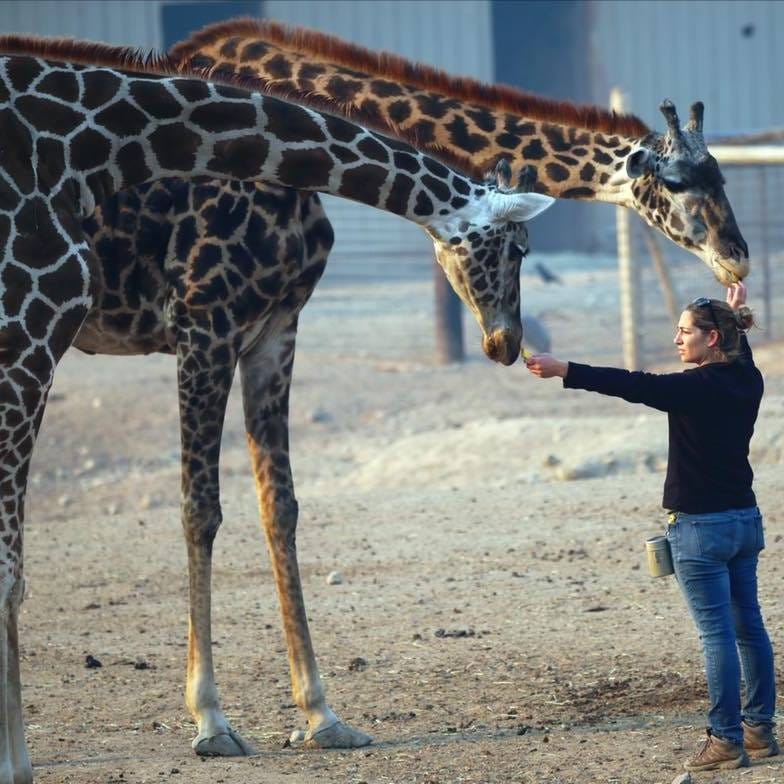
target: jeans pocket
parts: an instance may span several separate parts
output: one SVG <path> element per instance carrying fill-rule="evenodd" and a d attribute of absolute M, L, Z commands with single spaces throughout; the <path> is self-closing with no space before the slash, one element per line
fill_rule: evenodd
<path fill-rule="evenodd" d="M 701 555 L 720 561 L 727 561 L 735 555 L 737 550 L 737 523 L 731 519 L 711 522 L 697 521 L 692 522 Z"/>
<path fill-rule="evenodd" d="M 756 534 L 756 545 L 757 553 L 765 549 L 764 527 L 762 517 L 761 515 L 757 515 L 755 520 Z"/>

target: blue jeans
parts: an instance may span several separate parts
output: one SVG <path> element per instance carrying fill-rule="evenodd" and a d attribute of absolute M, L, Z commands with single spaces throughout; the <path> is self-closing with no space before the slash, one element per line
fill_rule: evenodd
<path fill-rule="evenodd" d="M 764 547 L 762 516 L 757 507 L 704 514 L 690 514 L 678 512 L 667 530 L 676 576 L 702 641 L 710 703 L 709 722 L 712 734 L 734 743 L 742 743 L 742 719 L 751 724 L 771 723 L 775 710 L 775 677 L 772 647 L 762 618 L 757 596 L 757 572 L 758 554 Z M 746 701 L 741 712 L 740 686 L 741 666 L 746 687 Z"/>

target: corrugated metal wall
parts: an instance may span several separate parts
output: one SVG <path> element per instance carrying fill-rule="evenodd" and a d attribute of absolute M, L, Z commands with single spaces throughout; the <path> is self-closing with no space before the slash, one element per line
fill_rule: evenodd
<path fill-rule="evenodd" d="M 316 28 L 370 48 L 390 51 L 456 73 L 488 81 L 493 80 L 493 56 L 490 0 L 376 0 L 372 2 L 355 2 L 351 0 L 334 0 L 330 2 L 266 0 L 265 17 L 300 26 Z M 429 275 L 429 263 L 432 258 L 432 243 L 418 227 L 397 217 L 333 197 L 325 197 L 325 204 L 336 231 L 336 243 L 327 273 L 329 279 L 343 273 L 394 276 L 397 271 L 407 275 L 418 270 Z"/>

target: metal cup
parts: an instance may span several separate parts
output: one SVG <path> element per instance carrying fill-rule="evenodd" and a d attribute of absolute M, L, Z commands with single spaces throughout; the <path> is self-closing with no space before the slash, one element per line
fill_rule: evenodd
<path fill-rule="evenodd" d="M 660 535 L 647 539 L 645 543 L 647 562 L 650 575 L 654 577 L 661 577 L 670 575 L 674 573 L 674 569 L 669 545 L 666 536 Z"/>

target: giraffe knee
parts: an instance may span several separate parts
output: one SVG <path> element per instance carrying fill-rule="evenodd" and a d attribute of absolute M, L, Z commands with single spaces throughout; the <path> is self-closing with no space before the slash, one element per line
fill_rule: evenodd
<path fill-rule="evenodd" d="M 24 578 L 10 569 L 0 572 L 0 618 L 6 619 L 10 614 L 16 614 L 23 600 L 25 585 Z"/>
<path fill-rule="evenodd" d="M 222 522 L 222 512 L 219 502 L 211 502 L 185 501 L 182 507 L 182 523 L 188 542 L 193 545 L 211 551 L 213 543 Z"/>
<path fill-rule="evenodd" d="M 287 546 L 294 548 L 296 541 L 296 531 L 298 519 L 298 503 L 294 497 L 283 499 L 279 498 L 265 504 L 264 515 L 266 524 L 270 530 L 283 538 Z"/>

